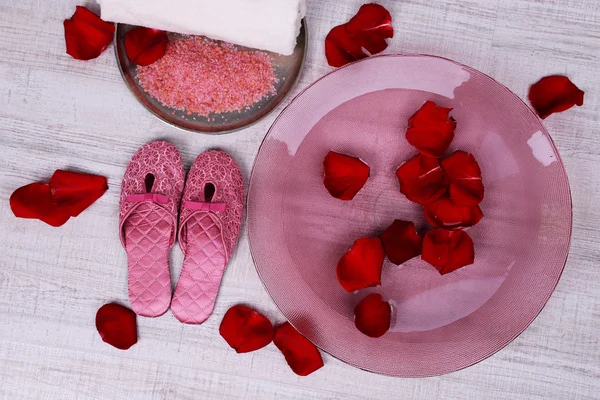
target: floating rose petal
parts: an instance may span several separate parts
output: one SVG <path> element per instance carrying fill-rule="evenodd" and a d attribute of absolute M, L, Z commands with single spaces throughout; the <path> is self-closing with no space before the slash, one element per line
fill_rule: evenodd
<path fill-rule="evenodd" d="M 66 52 L 74 58 L 80 60 L 88 60 L 96 58 L 106 49 L 113 39 L 115 28 L 114 24 L 109 22 L 104 21 L 86 8 L 78 5 L 74 14 L 71 19 L 64 21 L 64 25 L 66 45 Z"/>
<path fill-rule="evenodd" d="M 57 206 L 66 212 L 72 217 L 76 217 L 102 196 L 108 190 L 107 177 L 61 170 L 57 170 L 49 180 L 52 193 L 52 197 Z"/>
<path fill-rule="evenodd" d="M 459 206 L 471 206 L 478 205 L 484 199 L 484 186 L 482 182 L 481 171 L 479 166 L 473 155 L 462 151 L 457 151 L 440 162 L 441 167 L 450 181 L 449 194 L 452 201 Z"/>
<path fill-rule="evenodd" d="M 333 197 L 343 200 L 352 200 L 365 184 L 368 179 L 370 172 L 370 168 L 358 158 L 353 157 L 330 151 L 324 160 L 324 184 L 326 188 Z"/>
<path fill-rule="evenodd" d="M 479 206 L 457 206 L 450 200 L 448 196 L 443 196 L 433 203 L 426 205 L 424 208 L 426 218 L 431 225 L 435 227 L 451 230 L 466 228 L 477 224 L 483 216 L 483 214 Z"/>
<path fill-rule="evenodd" d="M 400 183 L 400 191 L 410 200 L 423 205 L 433 202 L 441 196 L 447 191 L 448 183 L 448 179 L 444 173 L 437 159 L 427 157 L 419 154 L 403 164 L 397 171 L 397 176 Z"/>
<path fill-rule="evenodd" d="M 238 353 L 245 353 L 257 350 L 266 346 L 272 341 L 274 333 L 273 325 L 268 319 L 251 308 L 241 305 L 237 305 L 230 308 L 224 316 L 219 329 L 220 334 L 230 346 Z"/>
<path fill-rule="evenodd" d="M 69 220 L 70 216 L 67 210 L 61 210 L 53 200 L 50 185 L 42 182 L 36 182 L 19 188 L 13 192 L 10 198 L 10 206 L 13 213 L 17 218 L 38 219 L 52 226 L 57 227 L 61 226 Z"/>
<path fill-rule="evenodd" d="M 400 265 L 409 260 L 421 254 L 422 246 L 422 239 L 416 230 L 413 222 L 395 220 L 389 228 L 380 236 L 386 254 L 391 263 L 396 265 Z"/>
<path fill-rule="evenodd" d="M 336 67 L 342 66 L 351 62 L 365 58 L 372 54 L 376 54 L 386 49 L 388 45 L 386 39 L 393 37 L 394 33 L 391 14 L 383 6 L 376 4 L 364 4 L 353 18 L 348 23 L 334 27 L 327 36 L 325 42 L 325 52 L 329 65 Z"/>
<path fill-rule="evenodd" d="M 391 316 L 391 307 L 388 302 L 384 302 L 380 294 L 370 294 L 362 300 L 354 309 L 355 319 L 355 324 L 359 331 L 368 336 L 374 338 L 378 338 L 384 335 L 390 328 Z"/>
<path fill-rule="evenodd" d="M 444 156 L 448 149 L 454 137 L 456 126 L 456 121 L 448 115 L 452 109 L 448 108 L 438 107 L 434 102 L 428 101 L 410 118 L 406 137 L 407 141 L 417 149 L 422 155 L 434 158 L 439 158 Z"/>
<path fill-rule="evenodd" d="M 283 324 L 278 326 L 275 330 L 273 342 L 282 353 L 291 369 L 299 376 L 306 376 L 323 367 L 323 361 L 319 351 L 316 346 L 298 332 L 288 321 Z"/>
<path fill-rule="evenodd" d="M 121 305 L 114 303 L 103 305 L 97 312 L 96 317 L 96 327 L 103 341 L 121 350 L 126 350 L 137 343 L 137 335 L 136 314 L 131 310 Z"/>
<path fill-rule="evenodd" d="M 337 268 L 337 277 L 342 287 L 348 292 L 352 292 L 369 287 L 380 285 L 381 281 L 381 271 L 385 256 L 384 250 L 380 238 L 363 238 L 356 240 L 352 246 L 342 257 L 338 263 Z"/>
<path fill-rule="evenodd" d="M 125 36 L 124 44 L 129 60 L 141 66 L 148 66 L 164 56 L 169 40 L 165 31 L 142 27 L 138 27 L 128 31 Z"/>
<path fill-rule="evenodd" d="M 422 259 L 435 267 L 443 275 L 454 271 L 462 267 L 473 264 L 474 260 L 474 245 L 472 239 L 466 232 L 461 230 L 451 231 L 440 229 L 435 229 L 428 232 L 424 238 L 423 245 Z"/>
<path fill-rule="evenodd" d="M 576 105 L 581 107 L 584 102 L 584 92 L 571 82 L 567 76 L 548 76 L 531 86 L 529 93 L 529 99 L 533 107 L 539 116 L 544 119 L 554 113 L 566 111 Z"/>

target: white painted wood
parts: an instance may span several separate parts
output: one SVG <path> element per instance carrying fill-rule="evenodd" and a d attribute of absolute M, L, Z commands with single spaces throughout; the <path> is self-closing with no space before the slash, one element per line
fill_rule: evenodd
<path fill-rule="evenodd" d="M 599 399 L 600 395 L 600 143 L 598 78 L 600 55 L 600 3 L 596 0 L 425 0 L 381 1 L 393 14 L 396 33 L 389 52 L 426 53 L 447 57 L 470 65 L 496 78 L 525 99 L 529 84 L 550 73 L 567 73 L 586 93 L 586 106 L 553 116 L 545 122 L 563 156 L 571 181 L 574 205 L 574 229 L 571 256 L 554 296 L 530 328 L 504 350 L 475 366 L 450 375 L 426 379 L 396 379 L 362 372 L 325 355 L 326 367 L 303 379 L 292 374 L 274 345 L 253 354 L 235 355 L 218 335 L 218 324 L 228 307 L 240 301 L 255 305 L 275 320 L 283 320 L 263 289 L 250 258 L 245 227 L 236 253 L 225 276 L 214 315 L 203 326 L 182 326 L 169 313 L 158 319 L 139 318 L 140 342 L 127 353 L 106 346 L 95 333 L 94 316 L 99 306 L 112 299 L 127 302 L 125 254 L 116 236 L 120 178 L 131 155 L 141 144 L 163 137 L 180 147 L 187 167 L 202 150 L 218 147 L 228 150 L 240 161 L 246 180 L 260 143 L 275 116 L 240 133 L 214 138 L 177 131 L 156 120 L 136 102 L 120 79 L 112 50 L 91 62 L 78 62 L 65 55 L 62 20 L 72 14 L 76 1 L 0 0 L 0 261 L 0 398 L 213 399 L 411 399 Z M 7 202 L 12 190 L 31 181 L 48 178 L 55 169 L 69 167 L 109 176 L 110 191 L 82 215 L 58 230 L 33 221 L 16 220 L 11 213 Z M 295 93 L 330 70 L 323 54 L 323 39 L 332 26 L 346 21 L 358 8 L 360 1 L 312 0 L 309 5 L 310 52 L 305 73 Z M 173 250 L 173 266 L 181 265 L 181 251 Z"/>

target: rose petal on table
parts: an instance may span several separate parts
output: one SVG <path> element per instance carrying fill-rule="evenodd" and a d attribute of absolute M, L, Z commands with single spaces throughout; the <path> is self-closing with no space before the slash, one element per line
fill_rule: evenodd
<path fill-rule="evenodd" d="M 337 265 L 337 277 L 342 287 L 348 292 L 353 292 L 368 287 L 380 285 L 381 281 L 381 272 L 385 256 L 383 246 L 379 238 L 362 238 L 356 240 L 352 246 L 342 257 Z"/>
<path fill-rule="evenodd" d="M 333 197 L 342 200 L 352 200 L 365 184 L 369 177 L 370 169 L 364 162 L 357 158 L 330 151 L 324 160 L 324 184 L 326 188 Z"/>
<path fill-rule="evenodd" d="M 368 336 L 374 338 L 378 338 L 384 335 L 390 328 L 391 316 L 391 307 L 389 303 L 384 301 L 380 294 L 370 294 L 360 301 L 360 303 L 354 308 L 355 321 L 355 325 L 359 331 Z"/>
<path fill-rule="evenodd" d="M 480 204 L 484 197 L 484 186 L 482 180 L 481 170 L 476 160 L 473 155 L 462 151 L 457 151 L 452 154 L 440 162 L 440 165 L 446 175 L 450 179 L 449 194 L 451 199 L 457 206 L 474 206 Z"/>
<path fill-rule="evenodd" d="M 325 49 L 326 57 L 330 66 L 339 67 L 354 61 L 359 60 L 380 52 L 386 49 L 388 45 L 386 39 L 393 37 L 394 33 L 391 14 L 383 6 L 376 4 L 365 4 L 360 7 L 358 12 L 348 23 L 334 27 L 327 36 L 325 42 Z"/>
<path fill-rule="evenodd" d="M 326 37 L 325 44 L 325 52 L 327 60 L 330 66 L 339 67 L 358 60 L 368 57 L 356 40 L 352 39 L 348 34 L 346 29 L 346 25 L 341 25 L 333 28 Z"/>
<path fill-rule="evenodd" d="M 441 167 L 438 159 L 427 157 L 419 154 L 405 163 L 398 169 L 396 174 L 400 184 L 400 191 L 411 201 L 424 205 L 433 202 L 445 193 L 448 187 L 449 181 Z"/>
<path fill-rule="evenodd" d="M 111 303 L 103 306 L 97 311 L 96 318 L 96 327 L 103 341 L 121 350 L 126 350 L 137 343 L 137 333 L 136 314 L 128 308 L 116 303 Z"/>
<path fill-rule="evenodd" d="M 443 275 L 454 271 L 463 267 L 474 263 L 474 245 L 472 239 L 465 231 L 459 230 L 452 231 L 441 229 L 433 229 L 426 234 L 423 243 L 422 259 L 435 267 Z"/>
<path fill-rule="evenodd" d="M 78 5 L 75 12 L 71 18 L 64 21 L 64 25 L 66 46 L 66 52 L 74 58 L 80 60 L 88 60 L 96 58 L 105 50 L 112 41 L 115 30 L 114 24 L 109 22 L 104 21 L 86 8 Z"/>
<path fill-rule="evenodd" d="M 476 225 L 483 218 L 483 213 L 478 205 L 470 206 L 457 206 L 446 194 L 434 202 L 424 206 L 424 212 L 427 220 L 433 227 L 451 230 L 461 229 Z"/>
<path fill-rule="evenodd" d="M 60 227 L 69 220 L 70 216 L 68 212 L 59 208 L 53 200 L 50 186 L 46 183 L 40 182 L 35 182 L 19 188 L 13 192 L 9 200 L 11 209 L 14 215 L 19 218 L 38 219 L 54 227 Z"/>
<path fill-rule="evenodd" d="M 556 75 L 542 78 L 542 79 L 530 87 L 529 94 L 529 100 L 537 114 L 543 119 L 547 118 L 551 114 L 565 111 L 576 105 L 581 107 L 584 102 L 584 97 L 585 93 L 572 83 L 568 77 Z"/>
<path fill-rule="evenodd" d="M 350 36 L 357 39 L 361 47 L 367 50 L 371 55 L 379 53 L 386 49 L 388 45 L 386 39 L 394 37 L 394 30 L 392 24 L 392 17 L 389 11 L 384 7 L 378 4 L 371 3 L 362 5 L 357 13 L 346 25 L 346 29 Z"/>
<path fill-rule="evenodd" d="M 395 220 L 392 224 L 380 237 L 382 243 L 386 254 L 391 263 L 396 265 L 400 265 L 409 260 L 420 255 L 422 250 L 422 238 L 417 232 L 413 222 L 407 221 Z"/>
<path fill-rule="evenodd" d="M 76 217 L 102 196 L 108 189 L 107 178 L 102 176 L 61 170 L 56 170 L 49 181 L 53 199 L 57 206 L 66 212 L 72 217 Z"/>
<path fill-rule="evenodd" d="M 270 321 L 265 317 L 256 311 L 246 306 L 241 305 L 237 305 L 230 308 L 224 316 L 219 329 L 220 334 L 230 346 L 238 353 L 245 353 L 257 350 L 266 346 L 272 341 L 274 333 L 274 328 Z"/>
<path fill-rule="evenodd" d="M 127 55 L 131 62 L 141 66 L 148 66 L 164 56 L 169 40 L 165 31 L 142 27 L 137 27 L 130 30 L 126 33 L 124 42 Z"/>
<path fill-rule="evenodd" d="M 297 331 L 289 322 L 285 322 L 284 324 L 280 325 L 275 329 L 275 333 L 273 341 L 276 346 L 282 353 L 293 372 L 300 376 L 307 376 L 319 369 L 324 365 L 321 355 L 317 347 Z"/>
<path fill-rule="evenodd" d="M 453 140 L 456 128 L 456 122 L 448 113 L 453 109 L 440 107 L 431 101 L 427 101 L 409 120 L 406 136 L 407 141 L 417 149 L 424 156 L 435 158 L 439 158 L 444 156 Z"/>

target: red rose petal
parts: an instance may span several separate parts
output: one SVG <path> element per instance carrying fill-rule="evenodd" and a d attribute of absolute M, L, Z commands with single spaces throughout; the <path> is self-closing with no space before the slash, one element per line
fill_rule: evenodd
<path fill-rule="evenodd" d="M 362 300 L 354 309 L 355 319 L 355 325 L 359 331 L 368 336 L 374 338 L 378 338 L 384 335 L 389 330 L 391 319 L 391 307 L 388 302 L 384 302 L 380 294 L 370 294 Z"/>
<path fill-rule="evenodd" d="M 427 157 L 419 154 L 403 164 L 397 171 L 397 176 L 400 183 L 400 191 L 411 201 L 424 205 L 433 202 L 444 194 L 447 190 L 448 184 L 448 180 L 437 159 Z"/>
<path fill-rule="evenodd" d="M 451 231 L 440 229 L 435 229 L 428 232 L 425 237 L 423 243 L 423 248 L 422 259 L 435 267 L 443 275 L 454 271 L 462 267 L 473 264 L 474 260 L 474 245 L 472 240 L 466 232 L 461 230 Z"/>
<path fill-rule="evenodd" d="M 74 58 L 80 60 L 88 60 L 96 58 L 106 49 L 113 39 L 115 28 L 114 24 L 104 21 L 86 8 L 78 5 L 74 14 L 71 19 L 64 21 L 64 25 L 66 45 L 66 52 Z"/>
<path fill-rule="evenodd" d="M 424 208 L 426 218 L 431 225 L 435 227 L 451 230 L 460 229 L 476 225 L 482 218 L 483 214 L 479 206 L 457 206 L 450 200 L 448 196 L 443 196 L 433 203 L 426 205 Z"/>
<path fill-rule="evenodd" d="M 306 376 L 323 367 L 323 361 L 319 351 L 316 346 L 298 332 L 288 321 L 283 324 L 278 326 L 275 330 L 273 342 L 282 353 L 291 369 L 299 376 Z"/>
<path fill-rule="evenodd" d="M 119 304 L 111 303 L 103 306 L 97 311 L 96 318 L 96 327 L 103 341 L 121 350 L 126 350 L 137 343 L 137 335 L 136 314 L 131 310 Z"/>
<path fill-rule="evenodd" d="M 368 179 L 370 172 L 370 168 L 358 158 L 353 157 L 330 151 L 324 160 L 324 184 L 326 188 L 333 197 L 343 200 L 352 200 L 355 196 L 362 188 Z"/>
<path fill-rule="evenodd" d="M 381 272 L 385 256 L 384 250 L 380 238 L 362 238 L 356 240 L 352 246 L 342 257 L 338 263 L 337 268 L 337 277 L 342 287 L 348 292 L 352 292 L 369 287 L 380 285 L 381 281 Z"/>
<path fill-rule="evenodd" d="M 434 158 L 439 158 L 444 156 L 448 149 L 454 137 L 456 126 L 456 121 L 448 115 L 452 109 L 448 108 L 438 107 L 434 102 L 428 101 L 409 119 L 409 125 L 406 134 L 407 141 L 416 148 L 422 155 Z"/>
<path fill-rule="evenodd" d="M 386 49 L 388 45 L 386 39 L 394 37 L 394 30 L 392 24 L 392 17 L 389 11 L 384 7 L 378 4 L 371 3 L 362 5 L 357 13 L 346 25 L 346 29 L 350 37 L 356 38 L 359 44 L 368 51 L 371 55 L 376 54 Z"/>
<path fill-rule="evenodd" d="M 366 4 L 360 7 L 358 12 L 348 23 L 334 27 L 327 36 L 325 42 L 325 52 L 329 65 L 336 67 L 342 66 L 351 62 L 368 57 L 371 54 L 376 54 L 386 49 L 388 45 L 386 39 L 393 37 L 394 33 L 391 14 L 383 6 L 376 4 Z M 365 53 L 364 48 L 369 54 Z"/>
<path fill-rule="evenodd" d="M 539 116 L 544 119 L 554 113 L 566 111 L 576 105 L 581 107 L 584 102 L 584 92 L 571 82 L 567 76 L 549 76 L 542 79 L 538 82 L 530 87 L 529 95 L 529 99 L 533 107 Z"/>
<path fill-rule="evenodd" d="M 73 217 L 77 216 L 86 209 L 104 194 L 108 190 L 107 179 L 102 176 L 93 175 L 61 170 L 57 170 L 49 180 L 53 199 L 57 206 Z"/>
<path fill-rule="evenodd" d="M 348 35 L 345 24 L 333 28 L 326 37 L 325 44 L 325 49 L 326 57 L 330 66 L 339 67 L 358 60 L 368 57 L 368 56 L 357 42 Z"/>
<path fill-rule="evenodd" d="M 409 260 L 420 255 L 422 248 L 422 239 L 416 230 L 413 222 L 395 220 L 389 228 L 380 236 L 386 254 L 391 263 L 396 265 L 400 265 Z"/>
<path fill-rule="evenodd" d="M 47 183 L 37 182 L 19 188 L 13 192 L 10 198 L 10 206 L 13 213 L 16 217 L 32 219 L 38 219 L 52 226 L 56 227 L 61 226 L 68 221 L 70 217 L 69 213 L 61 209 L 55 204 L 53 200 L 50 186 Z"/>
<path fill-rule="evenodd" d="M 474 206 L 480 204 L 484 197 L 484 186 L 482 182 L 481 171 L 479 166 L 473 155 L 462 151 L 457 151 L 440 162 L 441 167 L 450 181 L 449 194 L 452 201 L 459 206 Z"/>
<path fill-rule="evenodd" d="M 143 27 L 138 27 L 128 31 L 125 36 L 125 48 L 130 61 L 142 66 L 150 65 L 164 56 L 169 40 L 166 32 L 159 30 Z"/>
<path fill-rule="evenodd" d="M 274 333 L 273 325 L 268 319 L 251 308 L 241 305 L 237 305 L 230 308 L 224 316 L 219 329 L 220 334 L 230 346 L 238 353 L 245 353 L 257 350 L 268 345 L 272 341 Z"/>

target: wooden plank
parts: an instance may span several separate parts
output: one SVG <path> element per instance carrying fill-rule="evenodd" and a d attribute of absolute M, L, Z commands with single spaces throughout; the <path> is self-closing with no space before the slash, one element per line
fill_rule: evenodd
<path fill-rule="evenodd" d="M 78 62 L 65 55 L 62 20 L 72 15 L 76 1 L 5 0 L 0 6 L 0 197 L 0 240 L 3 248 L 0 265 L 0 398 L 221 399 L 388 399 L 392 398 L 457 399 L 596 399 L 600 390 L 600 227 L 600 137 L 598 133 L 600 102 L 597 87 L 600 52 L 600 3 L 595 0 L 499 0 L 379 1 L 393 13 L 396 35 L 387 52 L 426 53 L 451 58 L 484 71 L 525 99 L 529 85 L 546 74 L 566 73 L 586 91 L 586 105 L 544 121 L 559 149 L 570 177 L 573 196 L 574 229 L 571 253 L 563 276 L 547 307 L 527 330 L 504 350 L 471 368 L 441 377 L 422 379 L 398 379 L 362 372 L 325 355 L 326 366 L 308 378 L 299 378 L 291 372 L 273 344 L 255 354 L 235 355 L 218 334 L 218 325 L 226 309 L 240 301 L 255 305 L 275 321 L 284 320 L 262 287 L 250 257 L 246 227 L 226 273 L 213 316 L 202 327 L 183 326 L 169 313 L 160 319 L 139 319 L 140 343 L 125 353 L 101 343 L 93 323 L 95 310 L 109 300 L 127 302 L 125 255 L 116 234 L 120 180 L 131 155 L 143 143 L 162 138 L 179 146 L 187 167 L 202 150 L 218 147 L 228 150 L 239 160 L 247 182 L 259 145 L 275 116 L 234 135 L 212 137 L 180 132 L 156 120 L 139 105 L 122 82 L 111 49 L 92 62 Z M 15 187 L 47 177 L 58 167 L 80 169 L 109 176 L 110 191 L 87 211 L 59 230 L 13 219 L 7 200 Z M 323 53 L 323 39 L 332 26 L 346 22 L 363 1 L 314 1 L 309 1 L 310 50 L 305 72 L 294 94 L 330 70 Z M 177 247 L 172 253 L 173 277 L 177 278 L 183 255 Z"/>

